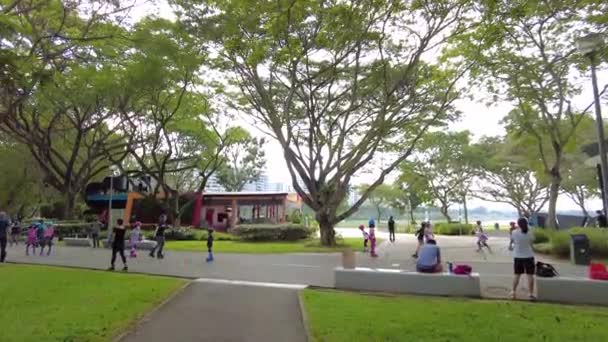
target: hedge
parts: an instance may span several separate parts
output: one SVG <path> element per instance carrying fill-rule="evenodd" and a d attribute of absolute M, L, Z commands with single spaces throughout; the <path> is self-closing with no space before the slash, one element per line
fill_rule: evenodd
<path fill-rule="evenodd" d="M 474 232 L 474 227 L 472 224 L 456 223 L 436 223 L 433 228 L 433 233 L 441 235 L 470 235 Z"/>
<path fill-rule="evenodd" d="M 545 243 L 550 242 L 551 235 L 549 231 L 548 230 L 536 228 L 532 230 L 534 237 L 534 244 Z"/>
<path fill-rule="evenodd" d="M 289 224 L 275 224 L 271 225 L 267 224 L 253 224 L 251 225 L 240 225 L 231 230 L 233 234 L 243 240 L 250 241 L 293 241 L 305 239 L 311 236 L 314 230 L 303 225 Z"/>
<path fill-rule="evenodd" d="M 589 240 L 591 253 L 592 257 L 608 257 L 608 229 L 588 228 L 574 228 L 567 230 L 534 229 L 535 243 L 547 243 L 542 239 L 547 239 L 551 246 L 549 249 L 550 253 L 559 256 L 565 257 L 570 255 L 571 234 L 583 234 L 587 236 Z"/>

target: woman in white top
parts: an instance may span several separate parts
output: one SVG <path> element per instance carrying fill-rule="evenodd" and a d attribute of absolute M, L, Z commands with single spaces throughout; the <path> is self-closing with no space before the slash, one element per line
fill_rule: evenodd
<path fill-rule="evenodd" d="M 520 218 L 517 223 L 519 227 L 513 231 L 511 235 L 513 246 L 514 268 L 515 277 L 513 283 L 512 298 L 516 300 L 516 293 L 522 273 L 526 273 L 528 279 L 529 297 L 531 300 L 535 300 L 534 291 L 534 284 L 535 264 L 534 253 L 532 248 L 533 240 L 533 235 L 529 231 L 528 222 L 526 218 Z"/>

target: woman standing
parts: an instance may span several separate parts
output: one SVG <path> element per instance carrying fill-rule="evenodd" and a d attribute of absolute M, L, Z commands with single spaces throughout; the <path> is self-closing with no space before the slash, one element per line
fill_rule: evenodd
<path fill-rule="evenodd" d="M 513 244 L 514 270 L 515 277 L 513 283 L 512 294 L 512 298 L 516 299 L 516 293 L 519 283 L 522 274 L 526 274 L 528 281 L 529 296 L 530 300 L 535 300 L 536 298 L 534 294 L 534 282 L 535 264 L 534 253 L 532 248 L 533 240 L 533 235 L 529 231 L 528 222 L 526 218 L 520 218 L 517 223 L 518 228 L 513 231 L 511 236 Z"/>

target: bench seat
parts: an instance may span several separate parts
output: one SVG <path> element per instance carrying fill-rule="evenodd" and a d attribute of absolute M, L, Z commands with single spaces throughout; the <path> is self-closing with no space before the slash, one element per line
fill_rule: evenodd
<path fill-rule="evenodd" d="M 575 304 L 587 304 L 608 306 L 608 281 L 595 280 L 584 278 L 557 277 L 553 278 L 548 278 L 536 277 L 537 293 L 537 297 L 539 301 Z"/>
<path fill-rule="evenodd" d="M 445 273 L 431 274 L 392 269 L 382 269 L 362 268 L 346 269 L 339 267 L 334 270 L 335 282 L 335 288 L 339 289 L 365 291 L 374 291 L 396 293 L 445 296 L 470 297 L 477 298 L 481 297 L 481 286 L 478 272 L 470 275 L 457 275 Z"/>

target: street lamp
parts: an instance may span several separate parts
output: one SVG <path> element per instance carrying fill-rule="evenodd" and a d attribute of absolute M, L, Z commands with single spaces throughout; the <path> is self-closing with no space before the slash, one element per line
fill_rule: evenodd
<path fill-rule="evenodd" d="M 590 64 L 593 89 L 597 134 L 601 166 L 601 185 L 603 205 L 603 208 L 605 215 L 608 211 L 608 195 L 606 191 L 606 188 L 608 184 L 608 157 L 606 153 L 605 139 L 598 87 L 597 83 L 596 68 L 596 56 L 598 51 L 603 47 L 604 43 L 603 37 L 599 34 L 590 34 L 580 38 L 576 42 L 578 51 L 590 59 Z"/>
<path fill-rule="evenodd" d="M 108 213 L 107 227 L 108 231 L 108 245 L 109 245 L 111 238 L 111 225 L 113 224 L 112 211 L 112 203 L 114 186 L 113 183 L 113 179 L 118 168 L 116 165 L 110 165 L 109 169 L 110 171 L 110 192 L 109 194 Z"/>

